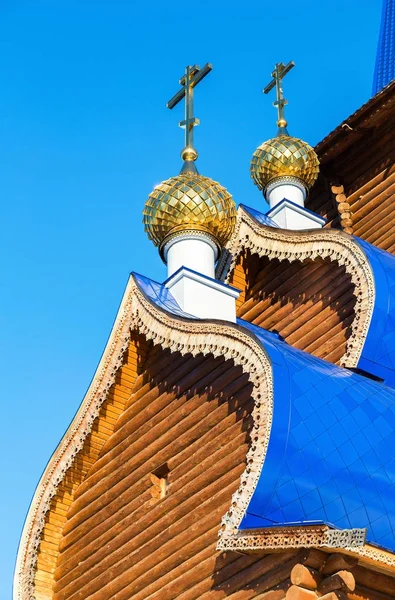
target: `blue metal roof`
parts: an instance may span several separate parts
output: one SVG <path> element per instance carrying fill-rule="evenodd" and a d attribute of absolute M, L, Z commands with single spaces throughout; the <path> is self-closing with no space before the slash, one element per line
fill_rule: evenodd
<path fill-rule="evenodd" d="M 263 213 L 257 210 L 242 204 L 239 205 L 244 208 L 255 220 L 264 225 L 276 228 L 280 228 L 279 227 L 270 217 Z"/>
<path fill-rule="evenodd" d="M 371 322 L 358 367 L 376 375 L 384 379 L 386 384 L 395 387 L 395 256 L 376 247 L 358 238 L 354 238 L 366 254 L 373 272 L 375 288 L 375 303 Z"/>
<path fill-rule="evenodd" d="M 377 50 L 376 60 L 372 93 L 374 95 L 381 91 L 383 88 L 395 78 L 395 0 L 383 0 L 382 15 L 379 38 Z"/>
<path fill-rule="evenodd" d="M 147 297 L 162 309 L 177 316 L 191 319 L 195 319 L 195 317 L 183 311 L 170 292 L 164 285 L 154 281 L 142 275 L 133 272 L 132 274 L 139 287 Z"/>
<path fill-rule="evenodd" d="M 240 528 L 245 529 L 293 524 L 326 523 L 341 528 L 367 528 L 367 540 L 395 551 L 395 391 L 381 383 L 376 382 L 291 347 L 261 328 L 241 320 L 237 322 L 255 335 L 265 348 L 272 362 L 274 385 L 274 406 L 273 421 L 267 454 L 260 478 Z"/>
<path fill-rule="evenodd" d="M 367 540 L 395 551 L 395 391 L 387 386 L 322 360 L 291 347 L 281 340 L 278 335 L 239 319 L 237 323 L 257 339 L 265 349 L 272 363 L 274 386 L 274 415 L 267 454 L 258 483 L 240 527 L 246 529 L 295 524 L 328 523 L 339 528 L 367 528 Z M 168 291 L 159 284 L 139 275 L 133 276 L 144 293 L 161 308 L 178 316 L 188 318 Z"/>

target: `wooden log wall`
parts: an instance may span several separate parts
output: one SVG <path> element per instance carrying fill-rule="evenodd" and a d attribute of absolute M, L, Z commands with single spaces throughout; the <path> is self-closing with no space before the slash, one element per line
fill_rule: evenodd
<path fill-rule="evenodd" d="M 358 559 L 338 553 L 329 555 L 317 550 L 312 550 L 303 562 L 296 563 L 290 573 L 290 583 L 285 596 L 286 600 L 389 600 L 395 597 L 395 572 L 393 577 L 381 574 L 364 567 L 358 566 Z"/>
<path fill-rule="evenodd" d="M 289 344 L 337 364 L 345 353 L 347 340 L 351 333 L 355 302 L 354 286 L 348 273 L 335 262 L 320 259 L 294 262 L 273 260 L 247 252 L 240 257 L 232 275 L 230 283 L 242 290 L 237 307 L 237 316 L 267 329 L 278 331 Z"/>
<path fill-rule="evenodd" d="M 111 435 L 85 479 L 79 486 L 67 514 L 55 577 L 54 600 L 99 599 L 191 599 L 210 598 L 214 588 L 220 597 L 246 589 L 240 597 L 250 598 L 252 593 L 261 593 L 287 579 L 297 554 L 293 551 L 279 555 L 263 557 L 240 556 L 236 554 L 219 555 L 215 549 L 222 516 L 227 511 L 245 465 L 251 427 L 252 389 L 247 376 L 240 368 L 222 358 L 181 356 L 177 353 L 170 357 L 160 351 L 155 361 L 136 382 L 130 398 Z M 161 465 L 166 465 L 167 488 L 165 496 L 153 503 L 151 473 L 160 472 Z"/>
<path fill-rule="evenodd" d="M 395 597 L 392 577 L 372 572 L 359 564 L 356 559 L 338 554 L 330 555 L 318 550 L 299 549 L 264 555 L 216 552 L 216 544 L 221 518 L 228 508 L 244 467 L 251 427 L 251 385 L 241 369 L 223 358 L 182 356 L 154 347 L 148 353 L 143 371 L 137 376 L 110 433 L 86 474 L 80 475 L 77 489 L 73 492 L 61 533 L 54 588 L 46 597 L 56 600 L 217 600 L 225 598 L 236 600 L 347 600 L 388 600 Z M 165 493 L 153 498 L 152 487 L 161 477 L 166 477 Z M 127 374 L 127 361 L 122 369 Z M 127 358 L 133 360 L 133 352 Z"/>
<path fill-rule="evenodd" d="M 383 163 L 381 171 L 377 174 L 374 168 L 367 172 L 366 176 L 360 178 L 354 191 L 352 189 L 348 192 L 347 199 L 351 209 L 354 226 L 353 231 L 355 235 L 391 253 L 395 253 L 395 164 L 387 165 Z M 347 191 L 347 183 L 344 187 Z"/>
<path fill-rule="evenodd" d="M 330 183 L 321 171 L 319 176 L 306 201 L 306 207 L 325 218 L 327 221 L 326 227 L 339 228 L 339 215 L 330 190 Z"/>
<path fill-rule="evenodd" d="M 111 388 L 98 416 L 93 425 L 92 431 L 86 439 L 83 447 L 61 483 L 55 496 L 53 497 L 42 534 L 39 548 L 34 582 L 35 594 L 35 600 L 49 600 L 53 598 L 53 578 L 59 551 L 59 545 L 68 510 L 73 501 L 75 491 L 97 459 L 104 444 L 113 431 L 115 423 L 124 410 L 126 401 L 129 397 L 137 377 L 142 370 L 150 345 L 143 336 L 133 333 L 127 350 L 125 354 L 124 363 L 117 373 L 115 384 Z M 152 352 L 151 360 L 156 359 Z"/>
<path fill-rule="evenodd" d="M 395 117 L 395 102 L 394 105 L 382 112 L 378 111 L 369 121 L 368 126 L 362 124 L 349 132 L 353 142 L 329 161 L 324 160 L 321 166 L 321 174 L 307 201 L 307 207 L 329 219 L 329 226 L 340 228 L 369 242 L 391 253 L 395 253 L 395 145 L 393 132 Z"/>

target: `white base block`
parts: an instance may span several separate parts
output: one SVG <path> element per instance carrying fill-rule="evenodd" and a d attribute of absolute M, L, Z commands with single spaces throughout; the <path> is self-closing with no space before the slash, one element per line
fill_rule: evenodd
<path fill-rule="evenodd" d="M 326 220 L 313 212 L 286 199 L 284 199 L 266 214 L 282 229 L 297 230 L 305 230 L 322 228 L 325 224 Z"/>
<path fill-rule="evenodd" d="M 202 236 L 198 237 L 191 235 L 186 235 L 185 237 L 172 239 L 165 247 L 164 253 L 168 268 L 168 277 L 184 266 L 209 277 L 215 278 L 215 261 L 217 258 L 217 249 L 212 241 Z"/>
<path fill-rule="evenodd" d="M 164 284 L 166 288 L 170 291 L 182 310 L 193 316 L 203 319 L 218 319 L 232 322 L 236 322 L 236 301 L 240 292 L 234 288 L 220 282 L 216 280 L 182 267 L 167 280 Z"/>
<path fill-rule="evenodd" d="M 303 186 L 297 184 L 291 183 L 268 186 L 266 193 L 266 198 L 269 203 L 271 209 L 277 205 L 285 198 L 298 205 L 304 208 L 304 203 L 306 196 L 306 192 Z"/>

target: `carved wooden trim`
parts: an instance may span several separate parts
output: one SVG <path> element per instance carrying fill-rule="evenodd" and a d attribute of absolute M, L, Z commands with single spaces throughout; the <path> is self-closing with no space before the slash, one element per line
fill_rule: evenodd
<path fill-rule="evenodd" d="M 301 526 L 267 528 L 259 530 L 245 530 L 230 536 L 223 535 L 218 543 L 217 548 L 226 551 L 230 551 L 235 550 L 247 552 L 253 552 L 265 550 L 275 551 L 282 550 L 289 548 L 305 548 L 310 547 L 339 549 L 345 547 L 354 549 L 364 545 L 366 537 L 366 529 L 334 529 L 324 525 L 318 525 L 312 526 L 307 525 Z"/>
<path fill-rule="evenodd" d="M 238 532 L 230 535 L 226 534 L 221 535 L 216 548 L 222 551 L 236 551 L 246 553 L 280 552 L 298 548 L 320 548 L 327 551 L 336 551 L 358 558 L 363 563 L 373 564 L 377 567 L 389 571 L 393 576 L 395 564 L 395 554 L 375 546 L 364 544 L 366 530 L 362 529 L 342 530 L 332 529 L 325 525 L 307 526 L 280 527 Z"/>
<path fill-rule="evenodd" d="M 355 311 L 351 334 L 347 341 L 346 352 L 341 361 L 341 365 L 347 367 L 356 367 L 362 352 L 369 328 L 374 307 L 375 297 L 375 289 L 373 272 L 366 256 L 362 249 L 353 238 L 343 232 L 333 229 L 302 231 L 281 230 L 260 224 L 254 219 L 249 214 L 243 207 L 239 207 L 236 228 L 234 234 L 221 255 L 217 269 L 217 277 L 227 282 L 239 256 L 247 250 L 260 256 L 267 256 L 272 259 L 293 261 L 328 257 L 340 265 L 344 265 L 355 287 L 354 294 L 356 298 Z"/>
<path fill-rule="evenodd" d="M 247 454 L 246 468 L 241 477 L 239 488 L 232 498 L 232 507 L 225 517 L 222 534 L 229 535 L 236 532 L 258 481 L 266 453 L 272 419 L 273 403 L 273 388 L 271 364 L 264 349 L 252 336 L 235 325 L 218 322 L 206 322 L 176 318 L 158 308 L 145 297 L 131 276 L 107 346 L 94 378 L 77 414 L 46 468 L 32 501 L 21 538 L 14 581 L 14 600 L 34 600 L 34 578 L 37 554 L 46 517 L 51 501 L 67 471 L 82 448 L 85 440 L 114 381 L 128 345 L 131 330 L 136 329 L 156 344 L 182 354 L 223 356 L 227 359 L 231 359 L 247 373 L 253 386 L 252 396 L 254 400 L 252 438 L 258 442 L 252 444 Z"/>

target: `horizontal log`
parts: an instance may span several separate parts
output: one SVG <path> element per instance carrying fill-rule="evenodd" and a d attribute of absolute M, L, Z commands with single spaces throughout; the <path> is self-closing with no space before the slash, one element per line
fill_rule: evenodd
<path fill-rule="evenodd" d="M 370 161 L 370 164 L 365 164 L 365 169 L 362 170 L 358 169 L 353 172 L 349 171 L 344 180 L 348 195 L 350 195 L 357 190 L 366 184 L 367 181 L 386 169 L 390 170 L 392 162 L 391 157 L 384 151 L 376 156 L 373 161 Z"/>
<path fill-rule="evenodd" d="M 149 597 L 152 600 L 160 600 L 164 598 L 176 598 L 179 594 L 200 581 L 204 572 L 214 572 L 216 568 L 216 543 L 209 545 L 205 545 L 202 551 L 196 551 L 196 544 L 198 540 L 193 540 L 192 544 L 187 544 L 179 553 L 175 552 L 177 559 L 182 557 L 182 561 L 172 569 L 167 571 L 163 570 L 156 576 L 151 577 L 149 582 L 143 590 L 133 594 L 133 600 L 144 600 Z M 209 541 L 216 538 L 217 533 L 217 529 L 208 531 L 205 535 Z M 208 544 L 204 538 L 204 544 Z M 189 551 L 192 545 L 193 551 Z"/>
<path fill-rule="evenodd" d="M 305 588 L 312 590 L 315 590 L 321 582 L 322 578 L 320 574 L 317 570 L 302 564 L 297 564 L 292 569 L 290 577 L 292 584 Z"/>
<path fill-rule="evenodd" d="M 364 187 L 369 180 L 374 178 L 387 169 L 390 171 L 393 164 L 393 153 L 388 151 L 388 146 L 382 145 L 374 151 L 371 148 L 363 163 L 358 162 L 348 166 L 348 168 L 344 170 L 344 182 L 348 195 L 350 195 L 360 188 Z"/>
<path fill-rule="evenodd" d="M 208 578 L 198 585 L 180 595 L 177 600 L 208 600 L 212 600 L 214 592 L 217 596 L 222 592 L 225 597 L 231 596 L 233 600 L 240 598 L 240 590 L 243 598 L 247 598 L 254 594 L 262 593 L 280 584 L 289 577 L 289 574 L 293 566 L 300 558 L 302 554 L 298 552 L 289 552 L 285 553 L 268 555 L 262 558 L 248 567 L 242 569 L 223 581 L 213 586 L 212 576 Z M 247 595 L 248 588 L 250 596 Z"/>
<path fill-rule="evenodd" d="M 298 306 L 293 305 L 294 310 L 290 312 L 283 318 L 281 318 L 283 313 L 279 313 L 279 320 L 273 324 L 285 339 L 291 343 L 304 335 L 303 327 L 311 328 L 310 324 L 312 319 L 317 317 L 318 321 L 325 319 L 328 311 L 332 313 L 331 307 L 335 304 L 337 309 L 341 310 L 342 306 L 339 299 L 343 297 L 345 299 L 352 296 L 354 287 L 350 283 L 349 279 L 344 280 L 340 277 L 336 286 L 330 286 L 334 288 L 331 293 L 326 285 L 316 296 L 318 297 L 309 298 Z"/>
<path fill-rule="evenodd" d="M 115 471 L 116 476 L 116 483 L 109 475 L 108 488 L 99 487 L 98 492 L 92 500 L 97 498 L 101 507 L 106 506 L 106 513 L 110 514 L 117 511 L 128 498 L 132 485 L 141 478 L 141 473 L 154 470 L 158 465 L 158 453 L 166 448 L 169 457 L 179 452 L 188 446 L 196 439 L 200 432 L 205 432 L 210 426 L 213 408 L 203 397 L 202 402 L 198 408 L 192 412 L 190 419 L 182 421 L 158 437 L 135 457 L 131 458 L 132 464 L 125 469 L 125 465 L 122 461 Z M 96 510 L 96 514 L 92 514 L 91 503 L 87 503 L 65 524 L 65 536 L 62 541 L 62 549 L 67 547 L 74 540 L 85 531 L 90 529 L 89 522 L 93 516 L 96 520 L 101 512 Z M 124 476 L 120 478 L 118 473 L 125 471 Z M 225 405 L 221 414 L 227 409 Z M 69 536 L 70 531 L 73 535 Z"/>
<path fill-rule="evenodd" d="M 384 190 L 388 185 L 388 181 L 392 175 L 388 171 L 388 169 L 385 169 L 367 181 L 365 184 L 354 191 L 348 196 L 348 201 L 353 208 L 353 211 L 357 211 L 368 201 L 374 198 L 375 194 Z M 392 170 L 392 174 L 395 174 L 395 164 Z M 370 195 L 369 194 L 374 190 L 378 190 Z"/>
<path fill-rule="evenodd" d="M 167 361 L 163 363 L 158 371 L 158 367 L 145 373 L 145 379 L 140 381 L 143 385 L 137 386 L 130 398 L 121 417 L 118 419 L 117 430 L 121 428 L 124 424 L 142 413 L 153 399 L 160 394 L 158 387 L 161 379 L 168 382 L 168 386 L 174 385 L 178 380 L 187 375 L 190 369 L 191 357 L 182 356 L 177 353 L 170 360 L 167 356 Z M 206 363 L 209 359 L 201 355 L 193 359 L 196 363 L 196 368 Z M 110 444 L 110 450 L 113 445 Z M 146 396 L 149 392 L 149 397 Z"/>
<path fill-rule="evenodd" d="M 340 591 L 333 592 L 329 592 L 326 594 L 322 596 L 320 596 L 320 600 L 348 600 L 348 596 L 342 591 L 338 590 Z"/>
<path fill-rule="evenodd" d="M 307 589 L 296 585 L 291 585 L 288 590 L 286 594 L 286 600 L 316 600 L 317 596 L 316 592 L 311 589 Z"/>
<path fill-rule="evenodd" d="M 321 571 L 328 557 L 327 553 L 321 550 L 315 549 L 311 549 L 308 554 L 304 562 L 305 565 L 312 568 L 318 570 L 316 571 Z"/>
<path fill-rule="evenodd" d="M 353 574 L 349 571 L 345 570 L 342 570 L 329 576 L 322 580 L 318 587 L 318 590 L 321 595 L 324 595 L 330 592 L 339 590 L 343 591 L 348 592 L 354 591 L 355 587 L 355 579 Z"/>
<path fill-rule="evenodd" d="M 304 350 L 317 356 L 323 357 L 330 353 L 337 344 L 343 355 L 345 352 L 346 342 L 348 337 L 347 333 L 349 328 L 353 322 L 355 317 L 353 310 L 353 303 L 350 303 L 345 317 L 341 321 L 332 314 L 332 316 L 328 315 L 328 319 L 330 316 L 330 321 L 325 320 L 323 323 L 327 323 L 327 326 L 321 335 L 317 334 L 316 339 L 310 344 L 303 343 Z"/>
<path fill-rule="evenodd" d="M 333 553 L 328 558 L 322 571 L 323 575 L 331 575 L 339 571 L 344 570 L 349 570 L 356 566 L 359 560 L 344 554 L 338 553 Z"/>
<path fill-rule="evenodd" d="M 334 302 L 349 288 L 352 294 L 354 287 L 348 274 L 337 273 L 336 268 L 330 271 L 323 273 L 322 277 L 306 289 L 306 296 L 304 302 L 297 305 L 291 305 L 293 310 L 283 317 L 283 308 L 278 313 L 278 319 L 276 326 L 283 336 L 287 336 L 299 329 L 301 324 L 310 320 L 311 317 L 323 311 L 323 309 L 329 306 Z M 334 281 L 336 281 L 336 285 L 332 285 Z"/>
<path fill-rule="evenodd" d="M 295 282 L 295 287 L 290 287 L 281 294 L 279 289 L 272 297 L 260 302 L 259 306 L 260 314 L 253 322 L 265 327 L 264 323 L 270 316 L 274 317 L 273 324 L 276 323 L 276 328 L 280 330 L 283 317 L 289 315 L 292 311 L 292 323 L 300 315 L 304 315 L 304 307 L 309 303 L 316 304 L 320 295 L 324 303 L 330 302 L 330 298 L 327 293 L 328 289 L 333 290 L 333 284 L 331 287 L 331 282 L 336 279 L 337 285 L 340 286 L 349 281 L 349 275 L 345 273 L 343 269 L 336 268 L 338 265 L 332 265 L 322 262 L 320 268 L 316 270 L 304 269 L 301 264 L 301 270 L 300 277 Z"/>
<path fill-rule="evenodd" d="M 354 576 L 357 584 L 389 595 L 395 594 L 395 572 L 393 577 L 359 566 L 355 566 L 352 570 Z"/>
<path fill-rule="evenodd" d="M 178 446 L 182 434 L 187 435 L 190 428 L 204 419 L 212 412 L 214 405 L 208 402 L 208 394 L 197 394 L 183 406 L 179 397 L 177 401 L 177 408 L 166 420 L 167 430 L 163 431 L 162 422 L 158 422 L 151 430 L 147 427 L 144 436 L 136 437 L 133 444 L 129 443 L 127 449 L 114 457 L 117 469 L 109 462 L 102 480 L 95 472 L 92 485 L 83 496 L 75 501 L 69 512 L 69 520 L 65 527 L 65 534 L 72 530 L 91 513 L 90 505 L 97 497 L 103 501 L 103 487 L 106 491 L 105 496 L 107 501 L 118 498 L 121 493 L 130 488 L 131 482 L 136 480 L 139 475 L 139 469 L 145 469 L 148 460 L 155 461 L 158 451 L 169 445 Z M 221 377 L 211 384 L 213 389 L 226 387 L 227 381 Z M 225 396 L 220 399 L 221 404 L 225 403 Z M 151 470 L 154 470 L 158 465 L 154 463 Z M 176 435 L 180 436 L 177 440 Z M 231 376 L 235 375 L 234 371 Z"/>
<path fill-rule="evenodd" d="M 337 162 L 336 169 L 339 176 L 347 189 L 350 181 L 353 182 L 361 176 L 365 176 L 378 164 L 382 162 L 386 159 L 391 159 L 391 151 L 393 148 L 393 132 L 380 127 L 375 130 L 373 135 L 366 144 L 357 143 L 348 148 L 346 152 L 342 155 L 341 161 Z"/>
<path fill-rule="evenodd" d="M 274 587 L 274 589 L 260 593 L 255 596 L 253 596 L 254 600 L 281 600 L 285 599 L 286 592 L 291 584 L 290 584 L 289 580 L 285 580 L 279 584 Z"/>
<path fill-rule="evenodd" d="M 363 235 L 363 239 L 371 243 L 384 249 L 387 249 L 390 245 L 394 243 L 395 239 L 395 226 L 392 220 L 384 219 L 384 224 L 370 230 L 370 231 Z"/>
<path fill-rule="evenodd" d="M 262 276 L 248 291 L 248 299 L 243 306 L 243 310 L 240 312 L 240 316 L 250 321 L 254 319 L 254 314 L 250 314 L 250 310 L 254 309 L 257 299 L 261 299 L 263 295 L 268 296 L 272 293 L 283 288 L 280 286 L 289 286 L 289 281 L 299 273 L 301 268 L 301 263 L 296 261 L 292 263 L 286 261 L 282 261 L 277 269 L 275 277 L 271 276 L 269 277 L 266 271 L 262 271 Z M 319 264 L 313 264 L 312 269 L 319 268 Z M 265 283 L 261 282 L 261 278 Z"/>
<path fill-rule="evenodd" d="M 361 235 L 365 234 L 371 230 L 373 225 L 379 224 L 385 216 L 391 214 L 391 207 L 393 211 L 393 206 L 391 206 L 391 200 L 394 196 L 395 192 L 395 183 L 394 183 L 375 197 L 374 201 L 370 202 L 365 208 L 367 210 L 361 211 L 357 214 L 354 213 L 354 223 Z"/>
<path fill-rule="evenodd" d="M 394 590 L 391 594 L 384 594 L 372 589 L 357 585 L 354 591 L 346 595 L 349 600 L 393 600 L 395 596 Z"/>
<path fill-rule="evenodd" d="M 134 580 L 130 582 L 133 592 L 133 600 L 144 600 L 148 597 L 152 600 L 156 598 L 177 597 L 177 594 L 181 593 L 201 580 L 203 572 L 211 572 L 215 569 L 216 555 L 215 549 L 217 534 L 217 530 L 213 529 L 195 539 L 170 557 L 173 563 L 173 569 L 170 561 L 158 563 L 150 570 L 144 572 L 140 581 Z M 119 593 L 128 593 L 127 587 Z"/>
<path fill-rule="evenodd" d="M 260 288 L 260 294 L 258 298 L 250 298 L 245 304 L 240 312 L 240 316 L 250 321 L 254 320 L 263 308 L 273 303 L 273 297 L 279 297 L 283 294 L 290 294 L 289 290 L 293 290 L 293 286 L 300 289 L 303 285 L 305 281 L 311 281 L 314 272 L 318 272 L 318 278 L 320 275 L 320 270 L 322 267 L 322 262 L 317 260 L 309 263 L 303 263 L 296 261 L 290 264 L 285 261 L 281 277 L 277 277 L 275 281 L 271 281 Z M 257 310 L 257 300 L 265 303 Z M 243 311 L 249 307 L 249 310 Z"/>
<path fill-rule="evenodd" d="M 300 349 L 306 349 L 310 347 L 314 344 L 315 349 L 320 343 L 320 339 L 327 335 L 331 336 L 333 328 L 340 324 L 341 329 L 343 327 L 342 320 L 341 322 L 337 313 L 330 310 L 326 310 L 321 314 L 317 314 L 311 319 L 309 328 L 309 323 L 299 332 L 295 333 L 290 336 L 285 338 L 289 344 L 294 345 Z M 344 313 L 352 315 L 352 309 L 354 302 L 353 298 L 345 307 Z M 346 313 L 346 309 L 350 311 L 349 313 Z M 352 321 L 352 316 L 350 318 Z"/>

